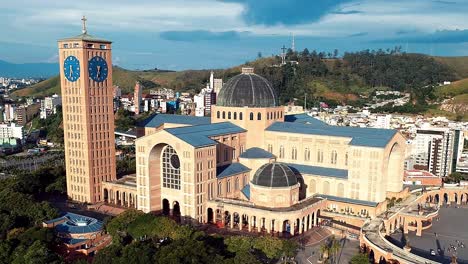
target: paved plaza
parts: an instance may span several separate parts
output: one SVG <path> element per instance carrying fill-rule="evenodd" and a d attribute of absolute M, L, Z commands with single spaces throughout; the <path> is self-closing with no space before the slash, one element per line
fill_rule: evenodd
<path fill-rule="evenodd" d="M 468 206 L 451 205 L 449 208 L 445 206 L 440 209 L 439 216 L 439 220 L 434 219 L 432 227 L 424 231 L 421 237 L 417 237 L 414 232 L 410 232 L 406 237 L 409 241 L 412 248 L 411 252 L 416 254 L 441 263 L 450 263 L 450 259 L 452 255 L 457 256 L 458 263 L 468 263 Z M 392 234 L 393 242 L 401 247 L 403 235 L 400 231 L 399 232 Z M 436 256 L 432 256 L 430 253 L 431 248 L 436 252 Z M 457 249 L 455 250 L 450 248 L 452 244 Z M 463 249 L 459 244 L 464 244 Z"/>

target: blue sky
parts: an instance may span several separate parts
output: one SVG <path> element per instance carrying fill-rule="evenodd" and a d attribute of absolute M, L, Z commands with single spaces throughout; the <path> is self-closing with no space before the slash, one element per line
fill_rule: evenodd
<path fill-rule="evenodd" d="M 303 50 L 306 46 L 309 50 L 332 51 L 336 48 L 341 52 L 367 49 L 390 48 L 400 44 L 406 51 L 448 56 L 468 55 L 468 0 L 263 0 L 170 0 L 165 1 L 149 0 L 82 0 L 78 1 L 34 0 L 2 1 L 0 12 L 0 59 L 16 63 L 35 62 L 57 62 L 57 39 L 81 34 L 81 15 L 87 15 L 89 33 L 113 41 L 113 63 L 131 69 L 146 69 L 155 67 L 174 70 L 230 67 L 255 58 L 259 51 L 265 56 L 279 53 L 282 45 L 290 46 L 292 32 L 296 37 L 296 50 Z"/>

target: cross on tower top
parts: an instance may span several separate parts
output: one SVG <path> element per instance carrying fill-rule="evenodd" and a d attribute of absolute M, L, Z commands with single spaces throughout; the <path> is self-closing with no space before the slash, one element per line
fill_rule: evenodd
<path fill-rule="evenodd" d="M 83 16 L 81 20 L 82 20 L 82 33 L 85 34 L 87 33 L 86 22 L 87 20 L 85 16 Z"/>

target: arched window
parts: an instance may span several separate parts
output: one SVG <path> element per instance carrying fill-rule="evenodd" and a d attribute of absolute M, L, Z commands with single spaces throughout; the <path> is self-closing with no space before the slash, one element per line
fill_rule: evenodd
<path fill-rule="evenodd" d="M 310 161 L 310 150 L 309 148 L 305 148 L 304 155 L 304 160 L 306 161 Z"/>
<path fill-rule="evenodd" d="M 323 151 L 319 149 L 317 151 L 317 161 L 318 163 L 322 163 L 323 161 Z"/>
<path fill-rule="evenodd" d="M 280 118 L 283 118 L 283 112 L 280 112 Z"/>
<path fill-rule="evenodd" d="M 344 197 L 344 185 L 343 183 L 339 183 L 337 187 L 337 196 L 342 197 Z"/>
<path fill-rule="evenodd" d="M 247 185 L 247 179 L 245 175 L 243 177 L 243 186 Z"/>
<path fill-rule="evenodd" d="M 236 120 L 237 120 L 237 112 L 234 112 L 233 115 L 233 119 Z"/>
<path fill-rule="evenodd" d="M 268 152 L 272 153 L 273 151 L 273 149 L 272 144 L 268 144 Z"/>
<path fill-rule="evenodd" d="M 345 164 L 347 167 L 348 163 L 348 152 L 346 152 L 345 157 Z"/>
<path fill-rule="evenodd" d="M 254 120 L 254 114 L 252 111 L 250 114 L 250 120 Z"/>
<path fill-rule="evenodd" d="M 175 150 L 169 145 L 163 148 L 162 159 L 162 169 L 163 183 L 163 187 L 167 188 L 180 190 L 180 161 L 178 156 Z"/>
<path fill-rule="evenodd" d="M 228 119 L 231 119 L 231 112 L 228 112 Z"/>
<path fill-rule="evenodd" d="M 274 119 L 277 119 L 277 112 L 274 112 Z"/>
<path fill-rule="evenodd" d="M 322 193 L 325 195 L 329 195 L 330 191 L 330 185 L 328 181 L 324 181 L 323 184 L 323 189 Z"/>
<path fill-rule="evenodd" d="M 337 154 L 336 150 L 333 150 L 331 153 L 331 162 L 332 164 L 336 164 L 337 162 Z"/>
<path fill-rule="evenodd" d="M 257 120 L 261 120 L 262 118 L 260 111 L 258 114 L 257 112 Z"/>
<path fill-rule="evenodd" d="M 241 111 L 239 114 L 239 120 L 243 120 L 243 114 Z"/>
<path fill-rule="evenodd" d="M 239 190 L 239 179 L 240 178 L 236 177 L 235 184 L 235 190 Z"/>
<path fill-rule="evenodd" d="M 297 160 L 297 149 L 298 148 L 294 147 L 292 149 L 291 157 L 293 160 Z"/>
<path fill-rule="evenodd" d="M 224 110 L 222 113 L 222 118 L 225 119 L 226 118 L 226 114 Z"/>
<path fill-rule="evenodd" d="M 229 159 L 229 150 L 226 146 L 226 148 L 224 148 L 224 161 L 228 161 Z"/>
<path fill-rule="evenodd" d="M 218 185 L 217 194 L 219 198 L 222 194 L 222 182 L 219 182 Z"/>
<path fill-rule="evenodd" d="M 231 189 L 231 184 L 230 180 L 227 180 L 226 191 L 228 193 L 230 193 Z"/>
<path fill-rule="evenodd" d="M 268 112 L 266 113 L 267 119 L 268 120 L 270 120 L 270 113 Z"/>
<path fill-rule="evenodd" d="M 315 193 L 316 191 L 316 180 L 312 179 L 312 181 L 311 179 L 308 187 L 309 189 L 309 192 L 311 195 Z"/>
<path fill-rule="evenodd" d="M 220 116 L 220 111 L 217 111 L 217 117 L 219 120 Z"/>
<path fill-rule="evenodd" d="M 284 147 L 282 146 L 280 146 L 279 153 L 279 158 L 284 158 Z"/>

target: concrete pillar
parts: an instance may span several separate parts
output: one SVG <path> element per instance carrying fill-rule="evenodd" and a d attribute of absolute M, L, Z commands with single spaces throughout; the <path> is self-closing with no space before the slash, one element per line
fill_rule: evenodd
<path fill-rule="evenodd" d="M 234 228 L 234 216 L 233 218 L 234 213 L 231 213 L 230 216 L 230 227 L 231 229 Z"/>
<path fill-rule="evenodd" d="M 422 222 L 423 221 L 419 220 L 417 222 L 417 227 L 416 234 L 417 236 L 421 236 L 422 234 Z"/>
<path fill-rule="evenodd" d="M 408 234 L 409 230 L 408 229 L 408 219 L 405 219 L 404 221 L 403 228 L 403 232 L 406 234 Z"/>
<path fill-rule="evenodd" d="M 313 223 L 312 214 L 309 214 L 308 217 L 309 219 L 308 224 L 308 228 L 309 230 L 313 228 Z"/>
<path fill-rule="evenodd" d="M 267 233 L 271 233 L 272 227 L 272 220 L 270 219 L 265 219 L 265 228 L 267 229 Z"/>
<path fill-rule="evenodd" d="M 223 228 L 225 224 L 225 212 L 223 211 L 221 215 L 221 221 Z"/>
<path fill-rule="evenodd" d="M 318 212 L 317 210 L 314 214 L 315 218 L 314 216 L 314 226 L 317 226 L 318 224 L 318 213 L 316 212 Z"/>
<path fill-rule="evenodd" d="M 252 216 L 248 218 L 248 231 L 251 232 L 252 230 L 252 226 L 254 217 Z"/>
<path fill-rule="evenodd" d="M 302 229 L 303 222 L 302 218 L 299 218 L 299 231 L 298 229 L 299 234 L 302 234 L 303 228 Z"/>
<path fill-rule="evenodd" d="M 461 195 L 457 194 L 457 205 L 460 205 L 461 203 Z"/>
<path fill-rule="evenodd" d="M 294 232 L 296 223 L 290 220 L 289 219 L 290 228 L 290 232 L 291 236 L 294 236 Z"/>
<path fill-rule="evenodd" d="M 243 220 L 243 216 L 241 213 L 239 216 L 239 220 L 238 227 L 241 232 L 242 228 L 243 222 L 242 224 Z"/>

